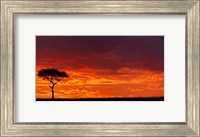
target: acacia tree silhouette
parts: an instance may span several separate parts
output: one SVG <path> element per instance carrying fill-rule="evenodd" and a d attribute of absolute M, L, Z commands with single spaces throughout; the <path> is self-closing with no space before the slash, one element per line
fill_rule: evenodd
<path fill-rule="evenodd" d="M 38 72 L 38 76 L 44 78 L 42 79 L 47 80 L 53 84 L 48 86 L 51 88 L 52 92 L 52 100 L 54 100 L 54 87 L 57 83 L 61 81 L 61 79 L 68 77 L 70 77 L 64 72 L 62 72 L 56 69 L 42 69 Z"/>

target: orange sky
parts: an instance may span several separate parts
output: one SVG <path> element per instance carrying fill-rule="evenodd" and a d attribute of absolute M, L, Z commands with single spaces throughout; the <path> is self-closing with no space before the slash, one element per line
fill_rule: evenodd
<path fill-rule="evenodd" d="M 55 98 L 101 98 L 118 97 L 122 98 L 135 97 L 164 97 L 164 37 L 160 36 L 107 36 L 36 36 L 36 98 L 51 98 L 51 89 L 49 88 L 50 82 L 37 76 L 39 70 L 47 68 L 54 68 L 67 73 L 69 77 L 62 80 L 55 86 Z"/>

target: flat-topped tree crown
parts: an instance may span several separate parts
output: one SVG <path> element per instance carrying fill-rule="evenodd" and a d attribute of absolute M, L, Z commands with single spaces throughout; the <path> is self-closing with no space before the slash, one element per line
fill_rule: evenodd
<path fill-rule="evenodd" d="M 61 77 L 59 78 L 70 77 L 64 72 L 59 71 L 56 69 L 42 69 L 38 72 L 38 76 L 46 78 L 50 77 L 54 78 L 52 77 Z"/>
<path fill-rule="evenodd" d="M 60 80 L 61 82 L 61 79 L 68 77 L 69 77 L 64 71 L 60 71 L 56 69 L 42 69 L 38 72 L 38 76 L 44 78 L 42 79 L 47 80 L 53 84 L 49 86 L 52 90 L 52 99 L 54 99 L 54 87 Z"/>

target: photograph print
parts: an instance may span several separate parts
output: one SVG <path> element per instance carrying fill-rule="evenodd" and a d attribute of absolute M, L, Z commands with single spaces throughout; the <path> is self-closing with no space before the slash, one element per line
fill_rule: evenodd
<path fill-rule="evenodd" d="M 36 36 L 36 101 L 164 101 L 164 36 Z"/>

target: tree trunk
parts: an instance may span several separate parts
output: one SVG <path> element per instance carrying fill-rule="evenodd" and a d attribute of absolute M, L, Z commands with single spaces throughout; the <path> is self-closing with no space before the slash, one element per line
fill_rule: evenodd
<path fill-rule="evenodd" d="M 52 100 L 54 100 L 54 83 L 51 88 L 52 90 Z"/>
<path fill-rule="evenodd" d="M 52 87 L 52 100 L 54 100 L 54 89 Z"/>

